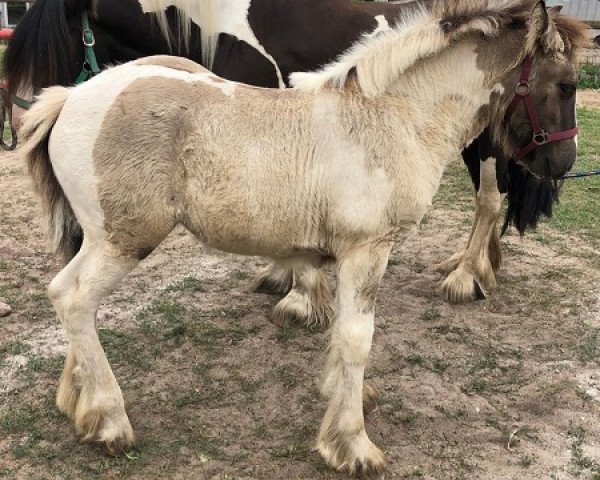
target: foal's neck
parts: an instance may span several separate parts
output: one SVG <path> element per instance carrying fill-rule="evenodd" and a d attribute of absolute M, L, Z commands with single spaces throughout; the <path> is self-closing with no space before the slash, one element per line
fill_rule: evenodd
<path fill-rule="evenodd" d="M 392 87 L 390 94 L 396 98 L 392 108 L 401 108 L 409 112 L 406 121 L 414 124 L 418 132 L 428 132 L 427 142 L 442 155 L 444 151 L 460 150 L 470 143 L 485 127 L 490 121 L 490 106 L 494 99 L 504 91 L 502 84 L 503 74 L 483 70 L 474 43 L 465 43 L 451 48 L 439 55 L 424 61 L 404 73 Z"/>

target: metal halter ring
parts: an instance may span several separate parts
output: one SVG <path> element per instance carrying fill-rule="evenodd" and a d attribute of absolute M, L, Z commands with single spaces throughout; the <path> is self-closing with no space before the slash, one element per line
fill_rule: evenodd
<path fill-rule="evenodd" d="M 530 94 L 530 86 L 528 82 L 521 82 L 519 83 L 518 83 L 515 90 L 517 95 L 521 97 L 524 97 Z"/>
<path fill-rule="evenodd" d="M 548 138 L 549 134 L 544 131 L 540 131 L 542 132 L 538 132 L 534 133 L 532 141 L 537 145 L 540 146 L 545 144 L 548 143 Z"/>

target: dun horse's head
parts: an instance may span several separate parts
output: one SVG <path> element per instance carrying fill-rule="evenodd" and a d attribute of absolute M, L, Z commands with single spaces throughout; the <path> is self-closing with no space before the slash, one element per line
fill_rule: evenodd
<path fill-rule="evenodd" d="M 538 2 L 534 8 L 532 19 L 526 27 L 524 61 L 514 68 L 504 83 L 505 93 L 502 105 L 498 106 L 494 135 L 504 146 L 506 153 L 533 173 L 541 177 L 559 178 L 571 168 L 576 159 L 577 139 L 577 126 L 575 103 L 577 79 L 576 60 L 577 51 L 588 42 L 585 24 L 560 13 L 560 8 L 546 9 L 543 2 Z"/>

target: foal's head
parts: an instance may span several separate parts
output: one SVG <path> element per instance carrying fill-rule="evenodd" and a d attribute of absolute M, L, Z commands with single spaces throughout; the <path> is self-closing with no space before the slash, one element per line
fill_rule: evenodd
<path fill-rule="evenodd" d="M 577 81 L 576 60 L 577 51 L 588 42 L 585 24 L 567 16 L 561 15 L 559 7 L 547 10 L 542 1 L 535 6 L 531 22 L 527 24 L 528 33 L 525 38 L 525 60 L 512 70 L 504 84 L 506 91 L 493 116 L 493 130 L 495 138 L 504 148 L 506 154 L 535 174 L 542 177 L 559 178 L 571 168 L 576 158 L 576 131 L 575 97 Z"/>

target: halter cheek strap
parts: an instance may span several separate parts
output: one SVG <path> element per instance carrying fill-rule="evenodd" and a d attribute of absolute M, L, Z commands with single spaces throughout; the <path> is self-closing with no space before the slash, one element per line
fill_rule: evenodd
<path fill-rule="evenodd" d="M 517 163 L 537 148 L 542 145 L 575 137 L 579 133 L 579 128 L 577 127 L 564 131 L 553 133 L 548 133 L 542 128 L 531 96 L 530 81 L 533 60 L 531 55 L 527 55 L 524 60 L 520 80 L 516 87 L 515 95 L 505 114 L 504 122 L 506 126 L 521 102 L 525 103 L 526 108 L 533 133 L 531 142 L 524 147 L 520 149 L 512 156 Z"/>

